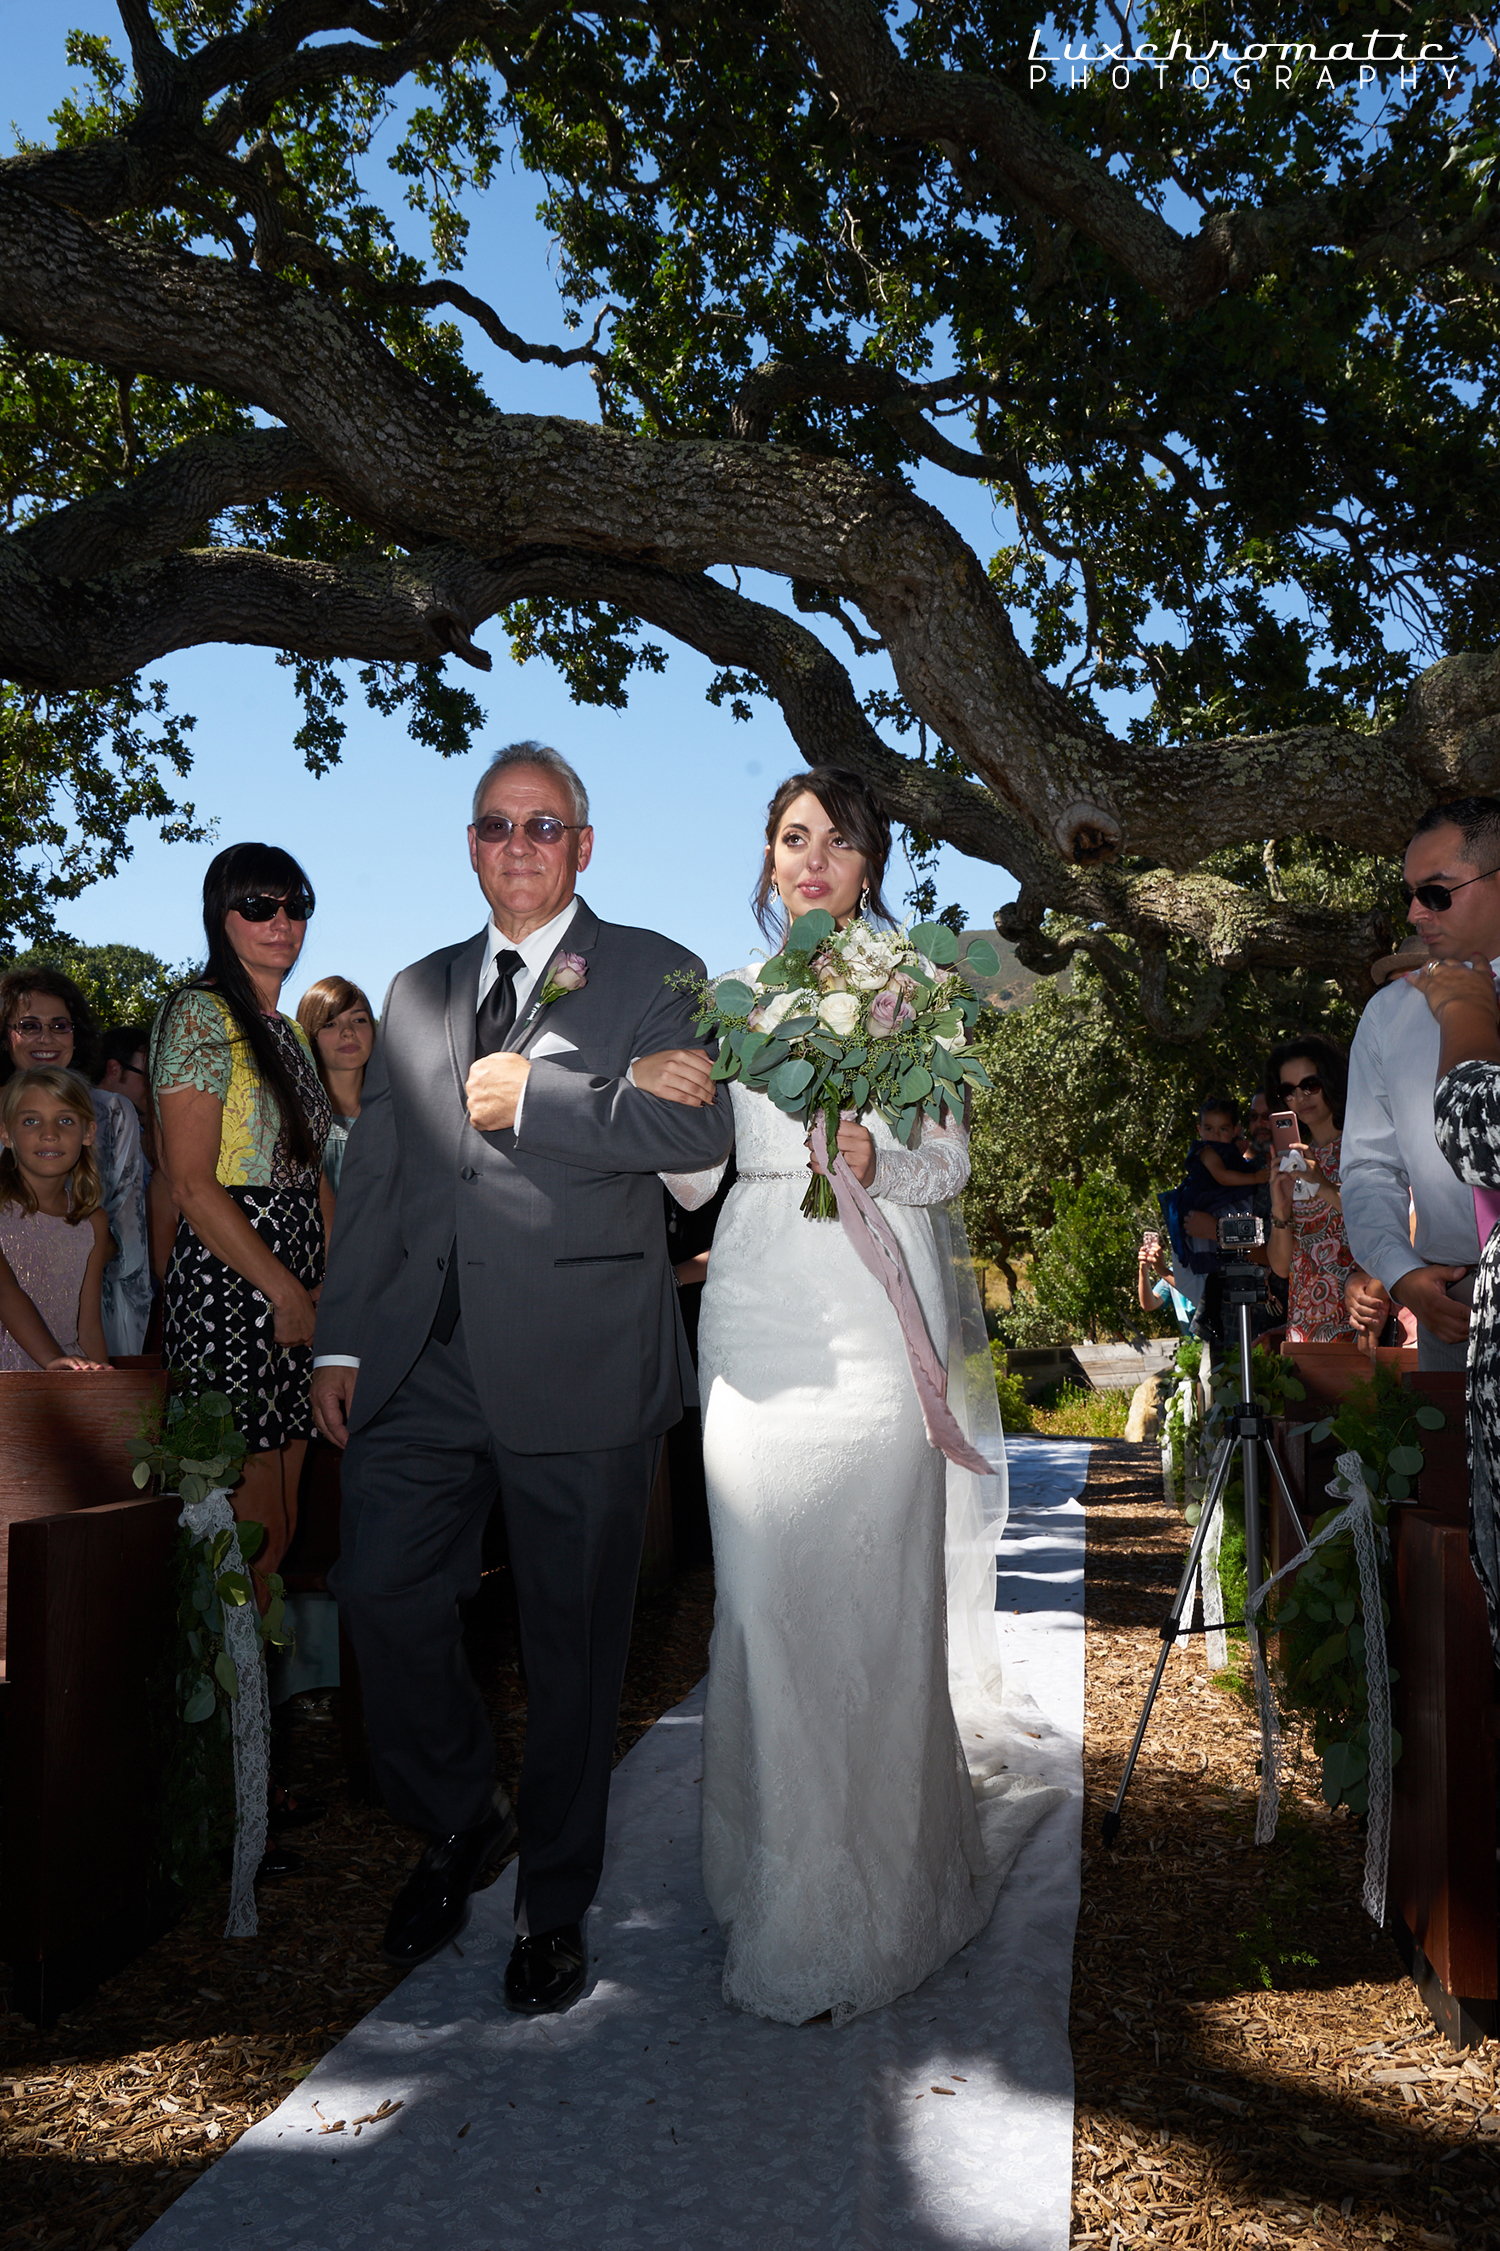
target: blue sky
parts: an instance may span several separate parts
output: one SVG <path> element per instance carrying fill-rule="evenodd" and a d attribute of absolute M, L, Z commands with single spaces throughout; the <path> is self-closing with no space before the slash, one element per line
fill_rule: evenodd
<path fill-rule="evenodd" d="M 315 977 L 337 971 L 367 986 L 376 1001 L 401 965 L 478 927 L 483 911 L 467 864 L 464 831 L 481 753 L 445 762 L 410 741 L 401 723 L 368 712 L 351 674 L 343 766 L 321 781 L 309 776 L 291 740 L 301 717 L 288 674 L 270 651 L 210 646 L 176 654 L 147 669 L 168 682 L 176 707 L 197 714 L 190 794 L 226 843 L 253 836 L 280 843 L 304 861 L 320 901 L 287 1002 Z M 477 636 L 495 659 L 490 675 L 459 670 L 488 713 L 483 745 L 533 737 L 556 744 L 582 771 L 592 796 L 597 846 L 583 889 L 604 917 L 659 928 L 699 951 L 713 970 L 743 963 L 758 940 L 747 904 L 760 853 L 765 803 L 776 783 L 803 763 L 776 710 L 760 702 L 749 725 L 703 699 L 713 666 L 670 642 L 667 673 L 635 677 L 625 713 L 574 706 L 550 665 L 514 663 L 498 623 Z M 128 868 L 66 908 L 62 920 L 80 940 L 134 942 L 177 964 L 201 951 L 200 880 L 213 846 L 164 846 L 140 823 Z M 538 185 L 518 170 L 479 205 L 464 279 L 528 339 L 566 341 L 549 269 L 549 242 L 534 217 Z M 7 63 L 0 123 L 36 141 L 51 138 L 46 119 L 72 77 L 62 57 L 67 27 L 106 32 L 123 49 L 116 8 L 95 0 L 40 7 L 32 0 L 0 0 Z M 593 388 L 582 374 L 511 363 L 471 328 L 472 360 L 502 409 L 594 417 Z M 941 904 L 957 899 L 980 926 L 1017 888 L 1007 873 L 944 847 L 936 873 Z M 1009 531 L 979 488 L 933 468 L 920 485 L 985 558 Z M 775 583 L 749 575 L 745 591 L 789 607 Z M 386 199 L 380 150 L 368 178 Z M 869 663 L 858 668 L 861 687 L 883 676 Z"/>

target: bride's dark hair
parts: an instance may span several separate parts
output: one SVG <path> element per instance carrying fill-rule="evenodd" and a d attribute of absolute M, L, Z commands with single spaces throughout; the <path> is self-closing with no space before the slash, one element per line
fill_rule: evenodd
<path fill-rule="evenodd" d="M 845 840 L 863 856 L 869 893 L 868 916 L 890 924 L 896 919 L 884 901 L 881 888 L 891 848 L 891 825 L 884 806 L 860 775 L 848 769 L 830 766 L 812 768 L 789 777 L 778 788 L 768 806 L 766 829 L 767 850 L 750 901 L 759 927 L 768 940 L 779 942 L 788 921 L 774 892 L 774 848 L 777 831 L 789 805 L 806 792 L 813 794 Z"/>

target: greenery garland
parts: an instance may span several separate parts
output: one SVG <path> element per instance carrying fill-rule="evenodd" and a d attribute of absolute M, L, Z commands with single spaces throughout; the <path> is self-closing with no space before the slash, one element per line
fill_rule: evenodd
<path fill-rule="evenodd" d="M 1332 1808 L 1344 1803 L 1360 1817 L 1368 1810 L 1368 1683 L 1357 1564 L 1352 1534 L 1347 1529 L 1301 1567 L 1286 1598 L 1272 1597 L 1272 1620 L 1277 1636 L 1277 1673 L 1283 1704 L 1311 1721 L 1315 1750 L 1321 1759 L 1323 1796 Z M 1376 1362 L 1370 1380 L 1353 1388 L 1333 1415 L 1301 1427 L 1315 1446 L 1333 1437 L 1340 1453 L 1354 1451 L 1361 1459 L 1379 1534 L 1383 1615 L 1389 1625 L 1388 1503 L 1408 1499 L 1425 1462 L 1419 1433 L 1443 1428 L 1443 1411 L 1405 1389 L 1390 1366 Z M 1310 1528 L 1315 1534 L 1346 1504 L 1339 1502 L 1320 1513 Z M 1400 1758 L 1401 1740 L 1392 1728 L 1391 1764 Z"/>
<path fill-rule="evenodd" d="M 222 1853 L 233 1841 L 235 1821 L 231 1709 L 241 1690 L 224 1635 L 225 1611 L 255 1604 L 250 1572 L 231 1566 L 233 1536 L 226 1528 L 203 1540 L 183 1526 L 174 1552 L 175 1642 L 164 1704 L 171 1716 L 162 1805 L 160 1867 L 169 1884 L 191 1897 L 220 1875 Z M 194 1395 L 173 1391 L 159 1420 L 130 1442 L 134 1483 L 142 1489 L 155 1477 L 162 1492 L 176 1492 L 184 1502 L 200 1502 L 214 1489 L 232 1489 L 241 1477 L 248 1442 L 236 1427 L 234 1404 L 225 1394 L 207 1389 Z M 288 1647 L 283 1582 L 275 1573 L 266 1580 L 270 1601 L 258 1624 L 263 1646 Z M 265 1530 L 252 1520 L 238 1525 L 239 1554 L 247 1567 L 264 1543 Z"/>

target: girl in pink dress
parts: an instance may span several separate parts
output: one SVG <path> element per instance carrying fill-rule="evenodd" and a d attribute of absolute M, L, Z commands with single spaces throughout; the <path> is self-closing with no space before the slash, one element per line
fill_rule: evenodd
<path fill-rule="evenodd" d="M 49 1068 L 19 1071 L 4 1087 L 0 1102 L 0 1249 L 15 1298 L 0 1283 L 0 1317 L 10 1315 L 0 1339 L 0 1373 L 107 1363 L 101 1308 L 103 1272 L 115 1249 L 102 1206 L 102 1184 L 91 1153 L 96 1117 L 88 1090 L 67 1071 Z M 54 1346 L 46 1361 L 36 1358 L 37 1347 Z"/>

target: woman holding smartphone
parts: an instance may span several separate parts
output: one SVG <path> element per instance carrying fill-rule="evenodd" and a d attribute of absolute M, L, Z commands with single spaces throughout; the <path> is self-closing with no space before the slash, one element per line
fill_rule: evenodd
<path fill-rule="evenodd" d="M 1288 1279 L 1287 1343 L 1324 1343 L 1352 1338 L 1358 1335 L 1345 1307 L 1345 1283 L 1356 1268 L 1346 1235 L 1340 1193 L 1340 1158 L 1347 1080 L 1347 1058 L 1343 1050 L 1318 1034 L 1280 1043 L 1268 1059 L 1264 1091 L 1273 1116 L 1290 1112 L 1297 1120 L 1301 1142 L 1272 1173 L 1269 1254 L 1272 1271 Z"/>

